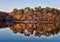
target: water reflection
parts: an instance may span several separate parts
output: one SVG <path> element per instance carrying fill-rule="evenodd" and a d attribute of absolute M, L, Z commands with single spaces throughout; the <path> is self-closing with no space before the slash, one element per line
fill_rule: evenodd
<path fill-rule="evenodd" d="M 54 19 L 53 20 L 48 20 L 48 19 L 47 20 L 44 20 L 44 19 L 43 20 L 39 19 L 39 17 L 37 17 L 34 14 L 33 17 L 30 16 L 32 18 L 31 20 L 29 18 L 25 18 L 25 20 L 18 20 L 16 18 L 11 18 L 11 16 L 7 15 L 5 16 L 5 15 L 2 15 L 2 18 L 0 18 L 1 21 L 0 21 L 0 28 L 6 28 L 6 27 L 10 27 L 10 28 L 13 31 L 13 33 L 21 33 L 21 34 L 24 34 L 25 36 L 29 36 L 34 34 L 34 36 L 39 36 L 40 37 L 41 35 L 50 36 L 55 34 L 58 34 L 60 32 L 60 18 L 59 18 L 60 16 L 59 17 L 56 17 L 56 20 L 54 21 Z M 28 15 L 29 16 L 29 15 Z M 23 17 L 22 18 L 23 18 Z M 35 17 L 36 17 L 36 18 Z M 42 18 L 43 18 L 43 17 Z M 37 20 L 36 19 L 37 19 Z"/>
<path fill-rule="evenodd" d="M 60 22 L 50 22 L 46 23 L 48 22 L 44 22 L 42 23 L 32 23 L 34 24 L 30 23 L 15 23 L 9 28 L 15 33 L 20 33 L 26 35 L 24 36 L 29 36 L 33 34 L 36 36 L 40 36 L 43 35 L 48 36 L 56 34 L 58 34 L 60 30 Z"/>
<path fill-rule="evenodd" d="M 26 35 L 24 36 L 29 36 L 34 34 L 36 36 L 42 36 L 40 35 L 50 36 L 56 34 L 58 34 L 60 31 L 60 15 L 56 15 L 54 12 L 54 15 L 52 11 L 52 13 L 47 13 L 42 15 L 42 14 L 39 13 L 41 12 L 35 13 L 29 13 L 29 12 L 25 14 L 17 14 L 13 13 L 16 15 L 10 16 L 12 15 L 8 15 L 8 13 L 4 14 L 6 13 L 1 14 L 0 17 L 0 28 L 3 28 L 10 27 L 10 28 L 13 32 L 14 33 L 20 33 Z"/>

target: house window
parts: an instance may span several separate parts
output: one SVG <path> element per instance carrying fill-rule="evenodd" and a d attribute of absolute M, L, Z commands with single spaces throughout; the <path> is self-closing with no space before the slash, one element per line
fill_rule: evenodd
<path fill-rule="evenodd" d="M 37 19 L 37 15 L 35 14 L 34 13 L 32 17 L 35 21 Z"/>

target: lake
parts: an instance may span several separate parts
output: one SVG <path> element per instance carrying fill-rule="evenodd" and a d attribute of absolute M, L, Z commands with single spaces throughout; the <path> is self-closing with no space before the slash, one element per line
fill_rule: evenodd
<path fill-rule="evenodd" d="M 25 36 L 24 34 L 17 33 L 17 34 L 12 32 L 9 28 L 4 28 L 6 29 L 0 29 L 0 42 L 60 42 L 60 33 L 54 35 L 48 36 L 44 36 L 42 35 L 39 37 L 33 35 L 29 36 Z"/>

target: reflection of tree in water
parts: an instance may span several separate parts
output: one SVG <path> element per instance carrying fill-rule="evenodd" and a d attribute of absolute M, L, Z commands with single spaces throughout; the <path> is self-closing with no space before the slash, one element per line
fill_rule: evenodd
<path fill-rule="evenodd" d="M 21 25 L 20 27 L 20 24 L 17 24 L 13 25 L 10 27 L 11 31 L 12 29 L 14 33 L 20 32 L 18 33 L 23 33 L 23 29 Z"/>
<path fill-rule="evenodd" d="M 30 25 L 30 24 L 27 24 L 27 25 L 24 24 L 23 23 L 17 23 L 13 25 L 10 28 L 14 33 L 21 33 L 21 34 L 24 34 L 25 36 L 29 36 L 35 33 L 35 36 L 41 36 L 41 35 L 50 36 L 50 35 L 58 34 L 60 32 L 60 23 L 58 23 L 56 22 L 56 24 L 53 23 L 50 23 L 48 24 L 49 23 L 39 24 L 39 26 L 37 25 L 37 29 L 34 29 L 33 26 L 31 26 L 31 28 L 28 27 L 27 25 Z M 25 25 L 25 28 L 22 27 Z M 32 25 L 32 24 L 31 24 Z M 27 27 L 26 26 L 27 26 Z M 28 27 L 28 28 L 27 27 Z M 35 31 L 35 32 L 34 32 Z"/>
<path fill-rule="evenodd" d="M 29 35 L 33 33 L 33 30 L 29 28 L 31 27 L 28 27 L 29 24 L 27 25 L 23 23 L 17 23 L 13 25 L 9 28 L 15 33 L 17 33 L 18 32 L 23 34 L 23 33 L 28 36 Z"/>

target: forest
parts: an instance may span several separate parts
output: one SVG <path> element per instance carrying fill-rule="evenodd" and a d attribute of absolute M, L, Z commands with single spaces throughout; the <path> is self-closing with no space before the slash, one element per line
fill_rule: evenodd
<path fill-rule="evenodd" d="M 35 30 L 35 36 L 39 36 L 44 35 L 48 36 L 52 34 L 53 34 L 53 35 L 58 33 L 60 30 L 60 10 L 55 8 L 45 7 L 47 8 L 41 8 L 40 6 L 38 7 L 33 8 L 35 9 L 28 7 L 23 8 L 25 9 L 16 9 L 18 8 L 13 9 L 10 13 L 0 11 L 0 28 L 4 28 L 9 27 L 14 33 L 18 33 L 18 32 L 23 34 L 23 33 L 27 36 L 29 36 L 33 34 Z M 27 33 L 26 34 L 26 32 L 27 32 Z"/>

